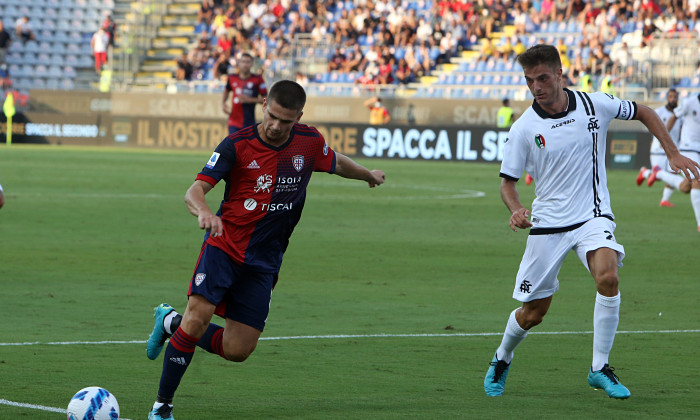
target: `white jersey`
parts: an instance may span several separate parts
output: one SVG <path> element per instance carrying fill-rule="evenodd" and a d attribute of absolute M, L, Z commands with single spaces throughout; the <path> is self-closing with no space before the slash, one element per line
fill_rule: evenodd
<path fill-rule="evenodd" d="M 695 96 L 691 96 L 675 109 L 676 116 L 683 119 L 683 125 L 681 129 L 680 142 L 678 147 L 681 152 L 691 152 L 700 153 L 700 95 Z"/>
<path fill-rule="evenodd" d="M 670 131 L 671 138 L 677 147 L 679 144 L 680 134 L 683 121 L 682 117 L 677 117 L 677 120 Z M 655 111 L 665 125 L 674 113 L 674 111 L 668 109 L 666 105 L 656 108 Z M 650 151 L 650 155 L 661 155 L 665 156 L 665 152 L 659 140 L 654 136 L 652 140 Z"/>
<path fill-rule="evenodd" d="M 529 234 L 540 234 L 560 232 L 574 229 L 592 218 L 604 216 L 614 220 L 610 203 L 605 166 L 607 128 L 612 119 L 631 120 L 637 115 L 636 103 L 598 92 L 589 94 L 565 89 L 569 99 L 568 110 L 551 116 L 534 102 L 512 126 L 505 146 L 500 176 L 507 179 L 518 180 L 525 170 L 532 176 L 535 182 L 535 199 L 532 204 L 531 215 L 532 228 Z"/>

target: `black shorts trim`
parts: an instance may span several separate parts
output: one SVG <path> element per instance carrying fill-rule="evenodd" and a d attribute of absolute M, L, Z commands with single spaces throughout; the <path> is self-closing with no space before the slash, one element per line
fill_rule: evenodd
<path fill-rule="evenodd" d="M 542 235 L 559 233 L 571 231 L 579 228 L 589 221 L 589 220 L 569 226 L 565 227 L 547 228 L 534 228 L 530 230 L 530 235 Z M 600 216 L 608 219 L 614 221 L 613 217 L 609 215 Z"/>

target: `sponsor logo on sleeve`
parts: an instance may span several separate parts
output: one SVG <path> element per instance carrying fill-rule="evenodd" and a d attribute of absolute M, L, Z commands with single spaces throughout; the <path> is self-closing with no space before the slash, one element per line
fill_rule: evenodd
<path fill-rule="evenodd" d="M 220 156 L 221 155 L 217 152 L 214 152 L 209 160 L 205 166 L 209 169 L 213 169 L 215 166 Z"/>

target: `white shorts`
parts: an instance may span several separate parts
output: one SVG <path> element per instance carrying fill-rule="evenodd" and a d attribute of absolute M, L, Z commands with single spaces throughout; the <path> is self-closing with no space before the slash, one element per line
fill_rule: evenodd
<path fill-rule="evenodd" d="M 574 250 L 582 264 L 589 270 L 586 254 L 590 251 L 605 247 L 615 250 L 618 256 L 618 266 L 621 267 L 624 256 L 624 247 L 615 241 L 614 232 L 616 226 L 614 222 L 604 217 L 598 217 L 590 220 L 575 230 L 559 233 L 539 235 L 529 235 L 526 247 L 516 278 L 513 298 L 519 301 L 524 302 L 550 297 L 558 290 L 559 284 L 557 276 L 566 257 L 570 250 Z"/>
<path fill-rule="evenodd" d="M 700 163 L 700 153 L 693 151 L 689 151 L 685 150 L 687 151 L 681 151 L 681 154 L 686 157 L 693 160 L 694 161 Z M 692 175 L 692 171 L 691 174 L 691 179 L 693 178 Z"/>
<path fill-rule="evenodd" d="M 651 154 L 650 157 L 651 168 L 653 169 L 655 166 L 659 166 L 662 170 L 668 172 L 672 172 L 667 158 L 665 154 Z"/>

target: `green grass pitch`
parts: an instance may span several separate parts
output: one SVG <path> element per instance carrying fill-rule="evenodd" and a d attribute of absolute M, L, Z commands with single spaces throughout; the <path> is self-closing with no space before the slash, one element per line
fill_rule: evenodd
<path fill-rule="evenodd" d="M 360 160 L 365 166 L 386 170 L 388 183 L 378 188 L 322 173 L 313 175 L 304 214 L 288 249 L 262 342 L 248 361 L 238 365 L 198 350 L 175 398 L 176 419 L 320 419 L 693 418 L 700 409 L 700 379 L 695 368 L 700 334 L 699 238 L 688 195 L 674 194 L 675 208 L 659 208 L 661 188 L 636 187 L 632 171 L 609 171 L 609 185 L 618 222 L 616 235 L 627 253 L 621 273 L 622 317 L 610 362 L 633 396 L 627 401 L 612 400 L 587 386 L 586 377 L 591 357 L 594 282 L 571 253 L 560 275 L 561 288 L 544 323 L 517 350 L 503 398 L 486 398 L 481 383 L 511 310 L 519 305 L 510 297 L 527 233 L 509 231 L 507 211 L 499 196 L 498 164 Z M 162 361 L 147 360 L 144 343 L 152 327 L 152 308 L 162 301 L 184 310 L 187 286 L 203 236 L 183 202 L 184 192 L 209 157 L 209 152 L 166 152 L 15 145 L 0 148 L 0 182 L 5 189 L 6 205 L 0 212 L 0 419 L 60 419 L 65 415 L 12 404 L 20 403 L 64 408 L 77 389 L 96 384 L 116 394 L 124 418 L 144 419 L 157 393 Z M 211 205 L 217 208 L 224 189 L 219 185 L 209 196 Z M 519 186 L 523 202 L 531 202 L 533 187 Z M 116 341 L 120 344 L 93 344 L 100 341 Z M 77 341 L 91 344 L 49 344 Z"/>

